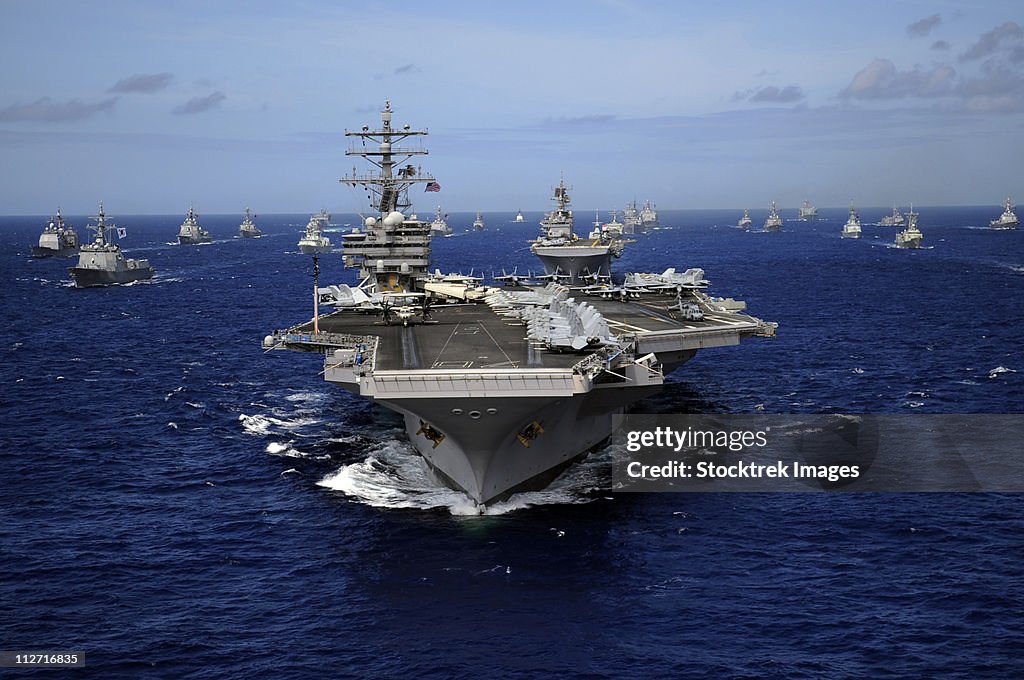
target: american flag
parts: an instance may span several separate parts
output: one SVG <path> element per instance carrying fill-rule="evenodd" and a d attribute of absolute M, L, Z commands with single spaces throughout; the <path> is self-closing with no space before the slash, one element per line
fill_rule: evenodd
<path fill-rule="evenodd" d="M 426 184 L 425 192 L 441 192 L 441 185 L 435 181 L 431 181 Z"/>

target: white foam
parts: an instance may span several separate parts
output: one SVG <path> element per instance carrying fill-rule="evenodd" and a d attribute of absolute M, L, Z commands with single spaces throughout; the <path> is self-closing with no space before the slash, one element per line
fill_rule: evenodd
<path fill-rule="evenodd" d="M 999 366 L 990 370 L 988 376 L 991 379 L 997 378 L 1000 375 L 1006 373 L 1016 373 L 1016 370 L 1012 369 L 1003 366 Z"/>
<path fill-rule="evenodd" d="M 596 454 L 586 461 L 572 467 L 545 490 L 515 494 L 505 501 L 481 507 L 463 493 L 442 486 L 425 462 L 405 440 L 390 440 L 377 445 L 365 460 L 347 465 L 318 482 L 319 486 L 342 492 L 359 502 L 375 507 L 429 510 L 445 508 L 454 516 L 466 517 L 499 515 L 540 505 L 589 503 L 594 499 L 588 494 L 600 486 L 599 477 L 606 468 L 607 450 Z"/>
<path fill-rule="evenodd" d="M 240 414 L 238 419 L 242 424 L 243 429 L 249 434 L 256 436 L 264 436 L 269 434 L 276 428 L 291 431 L 320 421 L 316 419 L 295 419 L 287 420 L 270 416 Z"/>

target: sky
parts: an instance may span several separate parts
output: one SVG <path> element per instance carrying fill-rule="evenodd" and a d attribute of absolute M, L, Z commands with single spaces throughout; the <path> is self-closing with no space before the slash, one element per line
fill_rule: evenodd
<path fill-rule="evenodd" d="M 915 205 L 999 205 L 1006 196 L 1024 197 L 1024 6 L 1018 0 L 805 2 L 591 1 L 489 3 L 483 2 L 255 1 L 251 2 L 0 0 L 0 214 L 91 214 L 101 199 L 112 214 L 184 214 L 191 204 L 201 213 L 297 213 L 366 211 L 363 194 L 337 183 L 353 166 L 344 132 L 379 123 L 379 109 L 390 99 L 397 123 L 428 130 L 429 155 L 417 160 L 443 185 L 441 193 L 412 196 L 420 214 L 442 203 L 447 211 L 529 211 L 550 208 L 551 188 L 564 174 L 576 211 L 622 209 L 629 200 L 653 200 L 661 209 L 794 207 L 808 199 L 819 207 Z"/>

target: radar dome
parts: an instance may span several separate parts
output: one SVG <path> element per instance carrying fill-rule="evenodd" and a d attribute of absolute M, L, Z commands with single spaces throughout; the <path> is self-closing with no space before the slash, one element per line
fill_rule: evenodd
<path fill-rule="evenodd" d="M 387 215 L 384 219 L 384 225 L 393 227 L 396 226 L 401 225 L 404 220 L 404 216 L 401 212 L 397 211 L 393 211 Z"/>
<path fill-rule="evenodd" d="M 378 220 L 374 217 L 371 216 L 364 219 L 364 225 L 368 227 L 372 227 L 376 225 L 377 221 Z"/>

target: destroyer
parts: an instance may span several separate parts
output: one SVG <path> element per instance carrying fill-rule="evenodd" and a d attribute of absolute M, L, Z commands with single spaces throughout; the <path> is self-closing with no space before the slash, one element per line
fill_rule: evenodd
<path fill-rule="evenodd" d="M 783 226 L 783 220 L 778 212 L 776 202 L 772 200 L 770 207 L 770 212 L 763 226 L 763 230 L 766 232 L 777 232 L 782 230 Z"/>
<path fill-rule="evenodd" d="M 87 227 L 97 233 L 94 242 L 81 246 L 78 265 L 69 269 L 76 288 L 121 284 L 153 278 L 154 270 L 147 259 L 125 259 L 119 246 L 107 240 L 107 232 L 116 227 L 107 223 L 102 203 L 100 203 L 98 215 L 94 217 L 97 225 Z M 118 228 L 118 233 L 123 236 L 125 230 Z"/>
<path fill-rule="evenodd" d="M 79 254 L 79 243 L 77 234 L 70 225 L 66 225 L 61 214 L 60 208 L 58 208 L 55 217 L 51 217 L 49 222 L 40 235 L 38 245 L 31 248 L 32 257 L 70 257 Z"/>
<path fill-rule="evenodd" d="M 749 214 L 749 209 L 744 209 L 743 215 L 739 221 L 737 226 L 744 231 L 748 231 L 753 222 Z"/>
<path fill-rule="evenodd" d="M 408 161 L 428 151 L 405 143 L 427 132 L 393 125 L 390 103 L 384 104 L 380 130 L 345 131 L 360 142 L 346 151 L 377 166 L 371 173 L 343 177 L 342 183 L 367 188 L 372 198 L 372 212 L 358 229 L 344 236 L 344 264 L 360 269 L 361 286 L 335 285 L 315 289 L 314 303 L 334 306 L 335 311 L 265 337 L 263 347 L 320 353 L 326 380 L 402 414 L 410 441 L 444 482 L 484 505 L 520 490 L 543 488 L 565 467 L 610 436 L 613 415 L 661 389 L 665 375 L 692 358 L 699 348 L 737 345 L 743 337 L 774 334 L 774 325 L 740 313 L 744 303 L 707 297 L 703 270 L 629 275 L 623 285 L 597 284 L 571 290 L 554 282 L 533 286 L 490 287 L 471 277 L 430 274 L 430 223 L 409 217 L 411 186 L 434 179 Z M 556 197 L 561 212 L 569 202 L 562 183 Z"/>
<path fill-rule="evenodd" d="M 545 275 L 553 280 L 574 284 L 584 283 L 589 276 L 606 278 L 611 276 L 611 258 L 621 256 L 625 242 L 610 235 L 602 230 L 587 239 L 581 239 L 573 232 L 573 213 L 568 208 L 571 200 L 563 178 L 555 188 L 552 199 L 556 205 L 556 210 L 545 214 L 545 218 L 540 222 L 541 235 L 531 242 L 531 250 L 541 261 L 545 269 Z"/>
<path fill-rule="evenodd" d="M 842 238 L 857 239 L 861 237 L 862 231 L 860 220 L 857 212 L 851 203 L 848 219 L 843 228 L 842 233 Z"/>
<path fill-rule="evenodd" d="M 920 249 L 923 241 L 923 235 L 917 225 L 917 219 L 919 214 L 914 212 L 912 205 L 906 216 L 907 229 L 896 234 L 895 244 L 898 248 L 913 249 Z"/>
<path fill-rule="evenodd" d="M 243 238 L 258 238 L 262 236 L 262 232 L 256 226 L 252 218 L 251 210 L 247 207 L 245 210 L 243 222 L 239 225 L 239 235 Z"/>
<path fill-rule="evenodd" d="M 193 207 L 190 206 L 188 213 L 179 230 L 177 237 L 179 244 L 198 244 L 210 242 L 211 240 L 209 232 L 198 223 L 198 214 L 195 213 Z"/>
<path fill-rule="evenodd" d="M 443 215 L 442 207 L 438 205 L 436 210 L 435 219 L 431 222 L 430 227 L 431 234 L 435 235 L 444 236 L 450 235 L 453 232 L 447 222 L 447 215 Z"/>
<path fill-rule="evenodd" d="M 1004 210 L 1000 217 L 990 222 L 990 228 L 1000 230 L 1016 229 L 1019 225 L 1019 220 L 1013 210 L 1014 206 L 1009 197 L 1003 203 Z"/>
<path fill-rule="evenodd" d="M 319 213 L 312 215 L 307 225 L 304 233 L 297 244 L 299 251 L 305 254 L 321 253 L 330 251 L 331 245 L 330 239 L 321 232 L 329 225 L 330 219 L 330 215 L 323 208 Z"/>
<path fill-rule="evenodd" d="M 485 228 L 485 222 L 480 212 L 477 212 L 476 217 L 474 221 L 472 226 L 474 231 L 483 231 Z"/>

